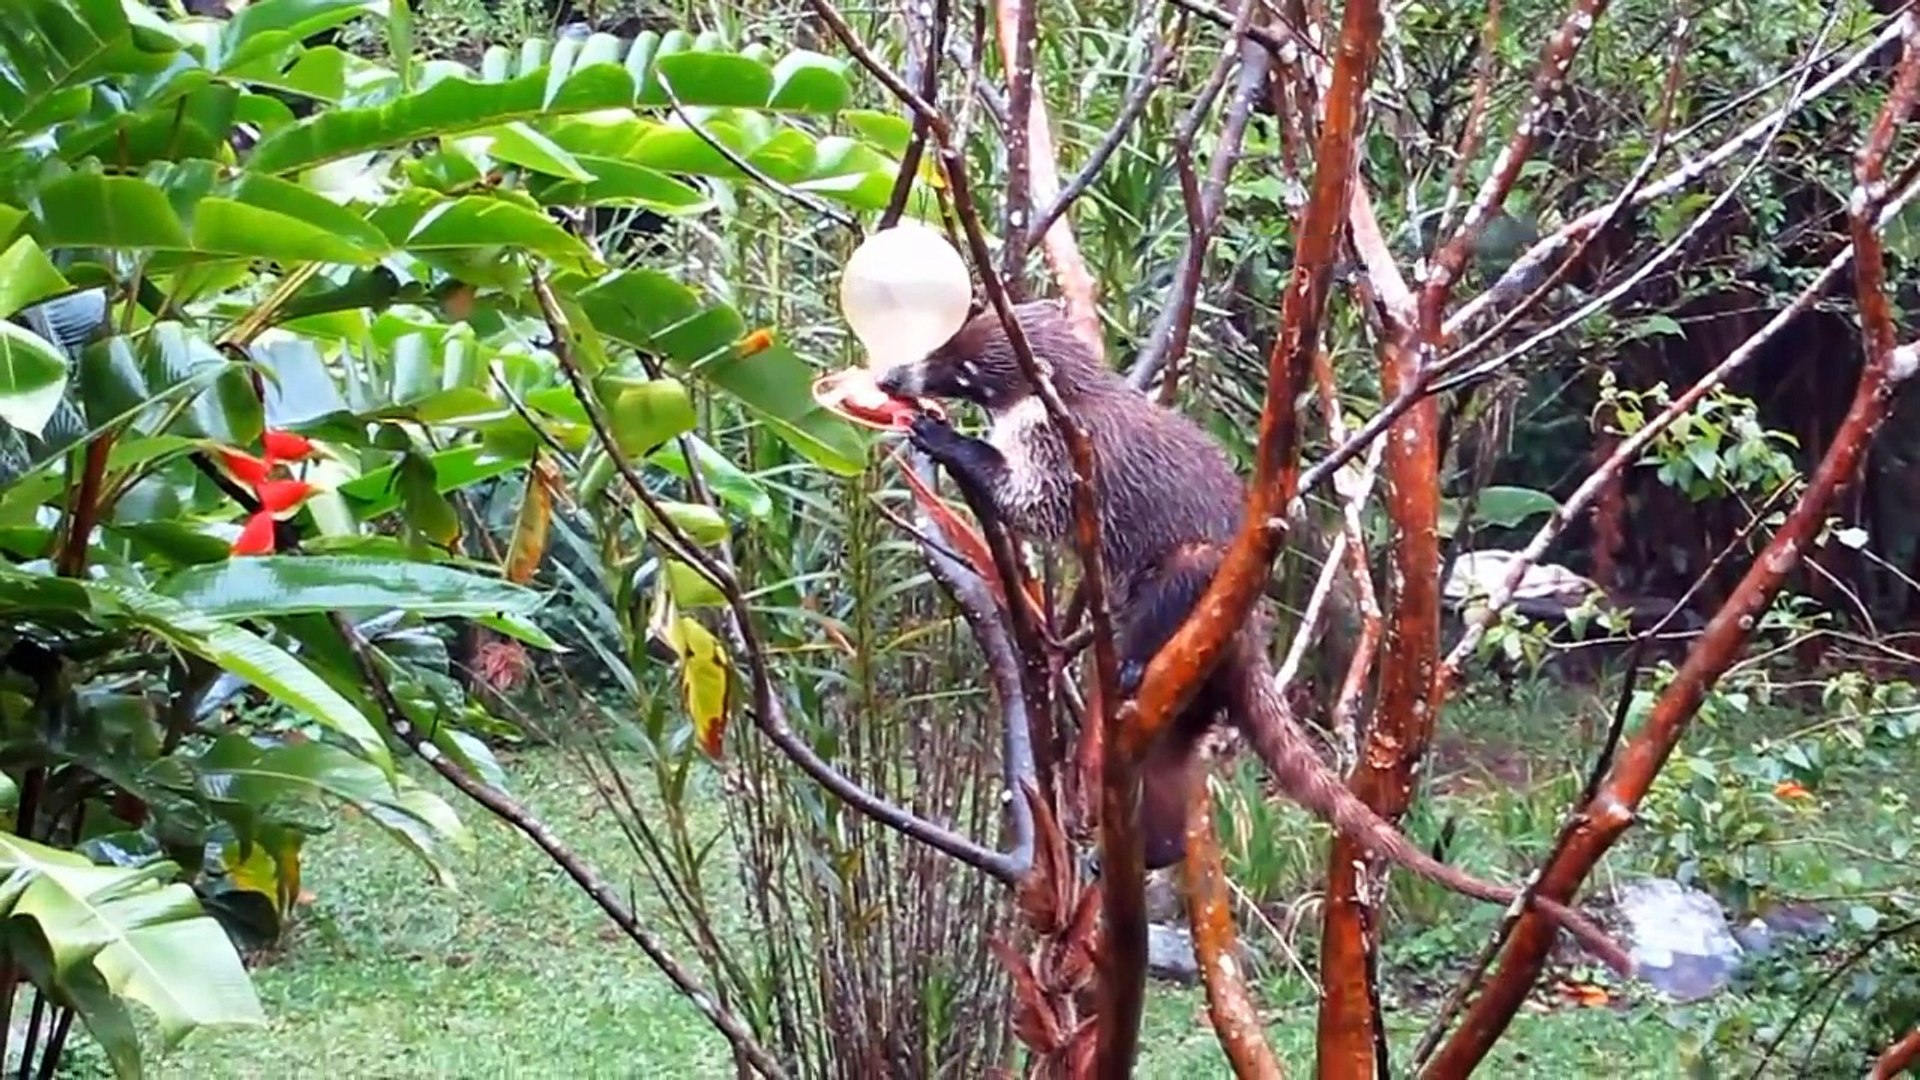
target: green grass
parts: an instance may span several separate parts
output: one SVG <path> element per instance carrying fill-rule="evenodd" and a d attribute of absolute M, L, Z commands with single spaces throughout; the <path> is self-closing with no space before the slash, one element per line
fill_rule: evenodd
<path fill-rule="evenodd" d="M 438 887 L 419 861 L 365 821 L 350 821 L 313 843 L 305 884 L 315 895 L 281 953 L 255 969 L 255 979 L 272 1027 L 194 1035 L 154 1070 L 161 1077 L 363 1078 L 552 1076 L 583 1077 L 717 1076 L 727 1074 L 725 1045 L 624 936 L 614 932 L 599 910 L 529 844 L 475 806 L 461 806 L 476 835 L 476 853 L 459 871 L 458 892 Z M 617 882 L 636 865 L 590 787 L 559 754 L 548 752 L 509 760 L 515 791 Z"/>
<path fill-rule="evenodd" d="M 530 846 L 474 807 L 465 809 L 479 843 L 454 892 L 436 886 L 419 862 L 365 822 L 350 820 L 313 843 L 306 883 L 315 895 L 283 949 L 254 970 L 270 1029 L 198 1033 L 156 1064 L 161 1078 L 264 1077 L 728 1076 L 724 1044 L 622 935 Z M 1675 1033 L 1651 1007 L 1523 1013 L 1487 1067 L 1490 1075 L 1674 1076 Z M 522 754 L 507 763 L 519 794 L 610 875 L 629 873 L 635 865 L 616 828 L 561 754 L 551 751 Z M 1155 984 L 1152 988 L 1140 1076 L 1173 1078 L 1227 1076 L 1197 991 Z M 1272 1015 L 1276 1051 L 1298 1070 L 1311 1063 L 1314 1017 L 1310 991 L 1298 974 L 1281 968 L 1259 990 Z M 1406 1053 L 1426 1013 L 1390 1006 L 1397 1053 Z"/>
<path fill-rule="evenodd" d="M 730 1076 L 724 1042 L 575 887 L 517 834 L 449 791 L 476 834 L 476 852 L 457 867 L 458 888 L 442 888 L 418 860 L 369 823 L 351 818 L 309 844 L 305 884 L 313 895 L 281 949 L 256 961 L 253 973 L 269 1019 L 268 1028 L 200 1032 L 154 1062 L 153 1074 L 165 1078 L 686 1077 Z M 1838 956 L 1868 935 L 1842 922 L 1842 938 L 1759 963 L 1745 980 L 1705 1005 L 1679 1011 L 1629 990 L 1616 1008 L 1554 1006 L 1550 986 L 1569 969 L 1554 969 L 1536 1003 L 1521 1012 L 1483 1069 L 1487 1076 L 1684 1076 L 1694 1048 L 1719 1030 L 1717 1060 L 1748 1061 L 1768 1025 L 1779 1023 Z M 1424 836 L 1442 814 L 1461 821 L 1451 859 L 1506 877 L 1536 858 L 1563 805 L 1568 770 L 1577 772 L 1599 734 L 1591 702 L 1534 688 L 1507 705 L 1476 701 L 1448 713 L 1455 775 L 1408 825 Z M 1386 1006 L 1398 1074 L 1433 1006 L 1492 927 L 1498 910 L 1444 895 L 1397 876 L 1384 956 Z M 516 793 L 609 877 L 630 890 L 641 912 L 660 926 L 664 913 L 613 819 L 566 754 L 544 749 L 505 759 Z M 1174 1078 L 1228 1076 L 1197 990 L 1152 985 L 1138 1076 Z M 1235 880 L 1277 896 L 1309 886 L 1324 849 L 1288 810 L 1260 822 L 1251 848 L 1229 852 Z M 1888 825 L 1884 807 L 1857 795 L 1920 770 L 1920 747 L 1830 778 L 1828 815 L 1812 824 L 1788 823 L 1800 839 L 1843 833 L 1857 845 Z M 1279 1055 L 1296 1072 L 1311 1068 L 1316 1017 L 1312 985 L 1289 964 L 1268 963 L 1256 987 Z M 1850 1075 L 1888 1024 L 1912 1021 L 1868 1016 L 1914 969 L 1909 965 L 1860 1001 L 1842 1003 L 1808 1075 Z M 1803 721 L 1775 716 L 1700 731 L 1691 753 L 1726 752 Z M 1631 876 L 1657 867 L 1644 829 L 1634 831 L 1595 879 Z M 722 932 L 738 943 L 755 940 L 732 881 L 713 881 Z M 1511 771 L 1516 746 L 1533 772 L 1528 782 L 1457 783 L 1479 763 Z M 718 784 L 696 775 L 699 839 L 718 828 Z M 78 1036 L 62 1076 L 103 1076 L 104 1060 Z M 1808 843 L 1817 859 L 1789 864 L 1792 877 L 1844 869 L 1833 850 Z M 1309 916 L 1291 944 L 1311 971 L 1315 920 Z M 1276 952 L 1271 931 L 1252 925 L 1242 932 L 1258 951 Z M 637 768 L 630 777 L 644 799 L 652 785 Z"/>

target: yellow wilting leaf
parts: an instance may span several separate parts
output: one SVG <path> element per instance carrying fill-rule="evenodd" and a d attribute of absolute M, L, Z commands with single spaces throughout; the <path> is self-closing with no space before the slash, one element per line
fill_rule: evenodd
<path fill-rule="evenodd" d="M 729 676 L 725 651 L 718 640 L 702 625 L 690 617 L 680 616 L 677 628 L 681 659 L 681 675 L 687 706 L 695 727 L 696 740 L 709 758 L 719 759 L 722 755 L 729 687 Z"/>
<path fill-rule="evenodd" d="M 300 896 L 300 857 L 298 848 L 291 844 L 283 844 L 278 852 L 269 851 L 266 843 L 256 843 L 244 862 L 238 859 L 239 845 L 230 843 L 226 848 L 229 881 L 237 888 L 258 893 L 267 898 L 277 912 L 284 916 Z"/>
<path fill-rule="evenodd" d="M 548 543 L 552 508 L 552 493 L 537 459 L 526 475 L 525 489 L 516 520 L 504 568 L 505 578 L 517 584 L 525 584 L 530 581 L 544 556 Z"/>

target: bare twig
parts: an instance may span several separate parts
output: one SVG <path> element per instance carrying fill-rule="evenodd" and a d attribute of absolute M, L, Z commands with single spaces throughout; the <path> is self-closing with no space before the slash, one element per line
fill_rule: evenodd
<path fill-rule="evenodd" d="M 1782 112 L 1790 115 L 1801 112 L 1858 73 L 1883 46 L 1899 37 L 1900 29 L 1897 21 L 1798 96 L 1798 100 L 1787 102 L 1711 150 L 1639 189 L 1630 200 L 1629 209 L 1636 209 L 1697 184 L 1701 179 L 1774 130 Z M 1611 202 L 1569 222 L 1554 233 L 1540 240 L 1511 264 L 1493 284 L 1448 315 L 1443 327 L 1449 339 L 1491 311 L 1503 308 L 1505 298 L 1527 289 L 1527 283 L 1539 280 L 1547 264 L 1578 239 L 1594 231 L 1615 215 Z"/>
<path fill-rule="evenodd" d="M 1609 0 L 1578 0 L 1546 45 L 1532 85 L 1531 96 L 1515 125 L 1509 144 L 1503 148 L 1456 231 L 1435 254 L 1423 277 L 1421 305 L 1435 314 L 1422 316 L 1437 323 L 1440 309 L 1470 255 L 1476 235 L 1493 214 L 1501 209 L 1527 160 L 1547 114 L 1566 81 L 1576 55 L 1598 19 L 1609 7 Z"/>
<path fill-rule="evenodd" d="M 1351 197 L 1361 104 L 1377 53 L 1382 21 L 1377 2 L 1356 0 L 1346 7 L 1318 151 L 1313 190 L 1300 228 L 1295 266 L 1282 303 L 1282 327 L 1269 358 L 1268 380 L 1244 522 L 1211 584 L 1185 622 L 1151 661 L 1123 731 L 1135 759 L 1163 732 L 1170 719 L 1187 704 L 1243 622 L 1270 571 L 1270 564 L 1287 530 L 1287 517 L 1296 498 L 1301 431 L 1294 400 L 1309 376 L 1332 282 L 1332 270 Z"/>
<path fill-rule="evenodd" d="M 930 129 L 927 115 L 911 109 L 912 117 L 909 142 L 886 209 L 878 225 L 881 230 L 894 227 L 902 216 L 915 179 L 919 174 Z M 919 96 L 929 103 L 937 103 L 940 63 L 945 50 L 950 12 L 950 0 L 934 0 L 927 29 L 927 46 L 919 61 Z M 907 4 L 905 12 L 910 27 L 913 23 L 916 9 Z"/>
<path fill-rule="evenodd" d="M 1022 681 L 1021 662 L 1007 634 L 1000 607 L 987 583 L 972 567 L 955 556 L 946 545 L 943 530 L 937 521 L 923 513 L 920 527 L 930 535 L 924 549 L 931 572 L 943 584 L 961 610 L 986 659 L 988 674 L 1000 703 L 1003 734 L 1003 769 L 1013 836 L 1011 857 L 1022 864 L 1031 865 L 1034 840 L 1034 823 L 1028 800 L 1020 796 L 1023 786 L 1032 783 L 1036 774 L 1028 711 Z M 915 462 L 924 479 L 931 479 L 932 462 Z"/>
<path fill-rule="evenodd" d="M 794 202 L 852 232 L 856 239 L 864 235 L 858 221 L 844 211 L 834 207 L 815 197 L 784 184 L 768 175 L 697 122 L 684 108 L 665 71 L 656 68 L 655 73 L 676 116 L 707 145 L 754 181 L 779 196 Z"/>
<path fill-rule="evenodd" d="M 1008 147 L 1008 226 L 1003 253 L 1003 278 L 1018 296 L 1028 247 L 1037 240 L 1068 311 L 1069 322 L 1077 336 L 1099 357 L 1105 356 L 1105 339 L 1098 312 L 1098 288 L 1068 222 L 1056 214 L 1043 229 L 1033 224 L 1036 207 L 1057 203 L 1061 185 L 1042 84 L 1034 67 L 1037 0 L 998 0 L 1000 35 L 1010 77 Z M 1008 56 L 1007 43 L 1015 45 Z"/>
<path fill-rule="evenodd" d="M 1044 211 L 1037 215 L 1028 232 L 1028 244 L 1036 243 L 1091 185 L 1117 150 L 1123 143 L 1160 84 L 1184 34 L 1184 21 L 1180 21 L 1166 40 L 1156 36 L 1143 71 L 1139 74 L 1112 125 L 1077 173 L 1058 193 Z"/>
<path fill-rule="evenodd" d="M 1164 369 L 1169 372 L 1163 399 L 1172 391 L 1172 371 L 1187 348 L 1205 259 L 1224 201 L 1227 182 L 1240 157 L 1240 147 L 1254 107 L 1266 87 L 1272 57 L 1242 36 L 1230 40 L 1207 85 L 1175 135 L 1175 156 L 1187 218 L 1187 236 L 1171 287 L 1145 345 L 1128 374 L 1129 385 L 1145 390 Z M 1210 161 L 1206 188 L 1200 189 L 1190 156 L 1193 139 L 1236 60 L 1239 65 L 1239 78 Z M 1243 5 L 1243 20 L 1235 26 L 1243 31 L 1253 3 Z"/>

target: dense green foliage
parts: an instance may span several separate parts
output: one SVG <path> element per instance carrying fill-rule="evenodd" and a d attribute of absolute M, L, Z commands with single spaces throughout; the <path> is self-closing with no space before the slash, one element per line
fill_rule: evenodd
<path fill-rule="evenodd" d="M 609 1005 L 595 980 L 633 988 L 644 966 L 542 867 L 415 761 L 422 745 L 497 791 L 526 787 L 762 1041 L 813 1074 L 883 1054 L 914 1075 L 976 1075 L 1009 1057 L 1004 974 L 986 944 L 1007 922 L 1000 888 L 848 810 L 738 719 L 748 698 L 737 615 L 696 561 L 736 568 L 786 722 L 853 781 L 992 845 L 999 836 L 997 744 L 977 649 L 896 521 L 908 501 L 884 452 L 809 396 L 815 374 L 854 361 L 832 294 L 843 256 L 888 203 L 911 136 L 907 116 L 792 5 L 718 5 L 672 25 L 617 5 L 576 34 L 527 3 L 257 0 L 232 18 L 192 18 L 121 0 L 21 0 L 0 31 L 0 740 L 9 934 L 0 979 L 31 982 L 35 1014 L 73 1010 L 89 1036 L 79 1058 L 129 1076 L 149 1067 L 136 1006 L 166 1039 L 298 1013 L 286 1050 L 419 1038 L 418 1016 L 358 1015 L 356 997 L 463 996 L 451 1039 L 393 1067 L 423 1072 L 483 1036 L 514 1048 L 487 1068 L 548 1061 L 529 1031 L 558 1009 L 580 1009 L 581 1067 L 722 1062 L 722 1043 L 656 981 Z M 1911 425 L 1893 424 L 1836 536 L 1843 551 L 1767 617 L 1756 654 L 1717 689 L 1613 871 L 1665 872 L 1715 890 L 1738 914 L 1812 897 L 1839 915 L 1839 935 L 1758 965 L 1732 995 L 1692 1010 L 1628 1005 L 1638 1067 L 1747 1062 L 1773 1036 L 1843 1072 L 1920 1015 L 1910 936 L 1841 962 L 1915 916 L 1912 659 L 1879 635 L 1916 617 Z M 1449 399 L 1443 528 L 1458 551 L 1523 539 L 1604 445 L 1721 356 L 1816 272 L 1843 234 L 1849 152 L 1882 91 L 1870 78 L 1792 116 L 1765 150 L 1715 172 L 1730 196 L 1671 265 L 1540 342 L 1497 378 Z M 1728 586 L 1719 551 L 1798 488 L 1852 382 L 1819 377 L 1826 356 L 1855 353 L 1846 319 L 1824 313 L 1660 440 L 1611 508 L 1573 531 L 1563 561 L 1622 591 L 1678 596 L 1704 572 L 1703 606 Z M 1240 453 L 1249 447 L 1305 175 L 1274 116 L 1255 115 L 1207 258 L 1178 402 Z M 1602 20 L 1515 196 L 1477 244 L 1469 283 L 1484 286 L 1532 240 L 1615 196 L 1648 154 L 1672 51 L 1667 14 L 1628 6 Z M 1095 277 L 1116 365 L 1152 337 L 1189 232 L 1172 145 L 1218 57 L 1221 29 L 1194 17 L 1165 81 L 1070 217 Z M 1603 738 L 1606 702 L 1535 696 L 1453 728 L 1500 789 L 1419 802 L 1407 829 L 1465 866 L 1511 878 L 1537 864 Z M 1410 261 L 1444 210 L 1486 5 L 1402 4 L 1363 165 L 1392 248 Z M 1666 161 L 1697 156 L 1774 107 L 1811 41 L 1844 52 L 1877 28 L 1868 6 L 1798 2 L 1696 11 Z M 1289 1059 L 1310 1044 L 1306 987 L 1288 961 L 1323 870 L 1322 836 L 1240 769 L 1219 784 L 1228 860 Z M 1042 91 L 1069 176 L 1100 142 L 1174 15 L 1157 5 L 1043 6 Z M 1396 880 L 1387 957 L 1398 1041 L 1477 949 L 1497 912 Z M 1632 214 L 1500 348 L 1526 340 L 1680 236 L 1715 197 L 1711 184 Z M 1504 4 L 1486 139 L 1505 137 L 1558 1 Z M 1350 420 L 1383 404 L 1365 309 L 1336 303 L 1328 349 Z M 1501 1067 L 1590 1069 L 1609 1029 L 1596 1009 L 1525 1031 Z M 1186 997 L 1155 1001 L 1143 1075 L 1193 1075 L 1218 1060 Z M 1003 95 L 986 88 L 966 146 L 991 233 L 1005 236 Z M 1510 615 L 1486 640 L 1487 655 L 1527 669 L 1570 651 L 1551 628 Z M 193 1076 L 281 1054 L 242 1030 L 161 1059 Z M 1296 617 L 1328 538 L 1304 528 L 1278 579 Z M 395 974 L 415 935 L 488 977 Z M 855 18 L 884 63 L 909 66 L 892 18 Z M 1218 107 L 1194 117 L 1198 171 L 1219 151 Z M 1803 999 L 1845 1006 L 1837 1024 L 1786 1026 Z M 1888 231 L 1896 269 L 1920 251 L 1904 218 Z M 931 216 L 936 186 L 924 161 L 906 205 Z M 530 773 L 495 747 L 550 741 Z M 469 890 L 457 922 L 423 881 Z M 1329 658 L 1308 692 L 1324 707 L 1340 671 Z M 276 958 L 255 992 L 241 959 Z M 1493 157 L 1465 165 L 1469 193 Z"/>

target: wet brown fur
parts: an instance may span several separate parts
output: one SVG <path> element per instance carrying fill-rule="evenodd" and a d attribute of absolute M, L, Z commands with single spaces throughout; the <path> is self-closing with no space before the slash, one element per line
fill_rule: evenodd
<path fill-rule="evenodd" d="M 1035 356 L 1049 365 L 1055 388 L 1093 441 L 1104 561 L 1110 583 L 1123 695 L 1133 693 L 1148 661 L 1180 626 L 1210 582 L 1243 516 L 1244 486 L 1221 446 L 1193 421 L 1132 388 L 1079 341 L 1055 301 L 1020 304 L 1015 311 Z M 1285 793 L 1373 853 L 1470 896 L 1507 903 L 1517 890 L 1476 879 L 1427 855 L 1350 792 L 1326 766 L 1275 692 L 1265 646 L 1272 616 L 1261 599 L 1190 706 L 1176 718 L 1142 764 L 1141 822 L 1149 869 L 1171 865 L 1184 855 L 1184 828 L 1192 785 L 1201 781 L 1199 741 L 1222 713 L 1246 735 Z M 991 309 L 971 319 L 950 341 L 922 361 L 892 369 L 879 384 L 896 395 L 969 400 L 985 408 L 992 422 L 985 441 L 962 436 L 930 416 L 914 422 L 913 440 L 963 482 L 985 493 L 1007 526 L 1035 542 L 1064 549 L 1072 542 L 1071 462 L 1038 397 L 1033 394 L 997 316 Z M 1537 898 L 1535 903 L 1574 932 L 1589 949 L 1624 971 L 1625 954 L 1585 918 L 1560 904 Z"/>

